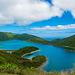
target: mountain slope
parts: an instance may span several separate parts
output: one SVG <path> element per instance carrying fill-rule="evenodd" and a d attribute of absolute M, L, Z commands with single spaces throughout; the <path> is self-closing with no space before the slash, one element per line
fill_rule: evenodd
<path fill-rule="evenodd" d="M 52 44 L 58 46 L 62 46 L 71 47 L 75 47 L 75 35 L 69 37 L 68 38 L 62 39 L 56 39 L 49 42 Z"/>
<path fill-rule="evenodd" d="M 0 41 L 4 41 L 9 40 L 9 39 L 6 33 L 0 32 Z"/>
<path fill-rule="evenodd" d="M 28 42 L 38 43 L 43 44 L 50 44 L 50 42 L 49 41 L 36 36 L 28 34 L 24 33 L 26 34 L 17 34 L 4 32 L 0 32 L 0 41 L 13 40 L 24 40 Z"/>

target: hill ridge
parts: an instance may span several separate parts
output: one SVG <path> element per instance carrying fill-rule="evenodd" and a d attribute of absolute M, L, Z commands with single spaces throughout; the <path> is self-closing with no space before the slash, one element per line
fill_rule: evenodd
<path fill-rule="evenodd" d="M 71 47 L 75 48 L 75 34 L 71 36 L 63 39 L 55 39 L 49 42 L 53 45 L 58 46 L 65 46 L 63 47 L 67 46 L 65 47 Z"/>
<path fill-rule="evenodd" d="M 44 39 L 41 38 L 30 34 L 25 33 L 21 34 L 17 34 L 9 32 L 0 32 L 0 41 L 15 40 L 23 40 L 29 42 L 37 43 L 42 44 L 50 44 L 50 42 L 48 40 Z"/>

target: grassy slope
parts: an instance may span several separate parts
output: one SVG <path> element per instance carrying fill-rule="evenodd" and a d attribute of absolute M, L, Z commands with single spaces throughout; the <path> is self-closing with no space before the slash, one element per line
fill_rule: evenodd
<path fill-rule="evenodd" d="M 0 41 L 4 41 L 9 40 L 9 39 L 6 33 L 2 32 L 0 32 Z"/>
<path fill-rule="evenodd" d="M 4 32 L 0 32 L 0 41 L 13 40 L 24 40 L 28 42 L 38 43 L 43 44 L 49 44 L 51 43 L 47 40 L 43 39 L 39 37 L 33 36 L 35 35 L 25 34 L 17 34 Z"/>
<path fill-rule="evenodd" d="M 4 73 L 0 73 L 0 75 L 18 75 L 16 74 L 12 74 Z"/>
<path fill-rule="evenodd" d="M 50 43 L 56 46 L 62 46 L 71 47 L 75 47 L 75 35 L 72 36 L 64 39 L 57 39 L 50 41 Z"/>
<path fill-rule="evenodd" d="M 16 69 L 13 73 L 15 74 L 12 74 L 12 72 L 8 73 L 2 73 L 4 74 L 0 73 L 0 75 L 75 75 L 75 73 L 70 73 L 66 72 L 56 73 L 55 71 L 53 72 L 48 73 L 40 70 L 23 70 L 16 72 Z M 8 72 L 8 71 L 7 70 L 7 72 Z"/>
<path fill-rule="evenodd" d="M 27 34 L 18 34 L 14 36 L 13 39 L 24 40 L 28 42 L 31 42 L 44 44 L 49 44 L 49 41 L 48 41 L 44 39 L 39 38 L 41 37 L 37 37 L 33 35 Z"/>
<path fill-rule="evenodd" d="M 7 38 L 11 38 L 9 39 L 14 38 L 12 37 L 16 35 L 16 34 L 9 32 L 10 33 L 7 32 L 3 32 L 9 37 Z"/>
<path fill-rule="evenodd" d="M 30 60 L 26 58 L 21 57 L 22 54 L 29 53 L 33 51 L 39 50 L 38 49 L 38 48 L 31 46 L 29 47 L 25 47 L 20 49 L 16 51 L 11 54 L 4 52 L 0 51 L 0 75 L 36 75 L 38 72 L 40 74 L 41 73 L 39 70 L 39 72 L 36 70 L 35 69 L 41 65 L 46 61 L 46 57 L 42 55 L 40 56 L 41 55 L 32 58 L 32 60 Z M 32 71 L 35 70 L 34 72 Z"/>

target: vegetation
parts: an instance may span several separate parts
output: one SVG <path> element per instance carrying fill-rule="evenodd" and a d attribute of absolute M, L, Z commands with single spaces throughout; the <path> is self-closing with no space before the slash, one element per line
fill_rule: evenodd
<path fill-rule="evenodd" d="M 71 51 L 75 52 L 75 49 L 65 49 L 65 51 Z"/>
<path fill-rule="evenodd" d="M 7 63 L 0 65 L 0 69 L 12 69 L 16 70 L 17 69 L 18 70 L 19 69 L 17 65 L 15 64 L 11 64 L 9 63 L 5 64 Z"/>
<path fill-rule="evenodd" d="M 27 67 L 31 68 L 32 67 L 36 68 L 40 66 L 45 62 L 46 62 L 46 57 L 42 55 L 40 56 L 33 57 L 32 60 L 30 60 L 26 58 L 21 57 L 23 54 L 30 53 L 30 52 L 38 50 L 38 48 L 31 46 L 29 47 L 25 47 L 20 49 L 16 51 L 11 54 L 1 51 L 0 52 L 0 69 L 4 69 L 2 68 L 6 69 L 9 68 L 7 69 L 13 68 L 22 69 L 26 69 Z M 15 68 L 15 66 L 16 66 L 16 67 Z"/>
<path fill-rule="evenodd" d="M 50 73 L 40 70 L 41 69 L 37 70 L 35 69 L 31 69 L 29 70 L 30 69 L 17 70 L 9 70 L 11 69 L 7 70 L 9 69 L 1 71 L 0 70 L 0 75 L 75 75 L 75 73 L 71 73 L 65 72 L 57 73 L 54 69 L 54 72 L 48 72 Z"/>
<path fill-rule="evenodd" d="M 0 32 L 0 41 L 4 41 L 9 40 L 8 36 L 4 33 Z"/>
<path fill-rule="evenodd" d="M 49 42 L 52 44 L 56 44 L 60 42 L 61 42 L 62 39 L 54 39 Z"/>
<path fill-rule="evenodd" d="M 30 47 L 26 47 L 20 48 L 20 49 L 15 51 L 15 52 L 12 53 L 12 55 L 15 55 L 19 57 L 20 55 L 20 57 L 24 54 L 29 53 L 40 49 L 32 46 L 28 46 Z"/>
<path fill-rule="evenodd" d="M 54 69 L 54 72 L 52 72 L 48 73 L 44 71 L 45 72 L 41 71 L 35 69 L 37 68 L 43 64 L 45 61 L 46 63 L 46 57 L 42 55 L 40 56 L 41 55 L 34 57 L 30 60 L 26 58 L 23 58 L 22 55 L 28 53 L 32 52 L 33 51 L 39 50 L 38 48 L 31 46 L 29 47 L 25 47 L 18 49 L 20 50 L 14 50 L 16 51 L 12 52 L 12 54 L 2 51 L 0 51 L 0 75 L 75 75 L 75 73 L 69 73 L 65 72 L 67 73 L 60 72 L 62 73 L 57 73 Z M 49 42 L 49 41 L 42 39 L 38 37 L 27 34 L 16 34 L 12 33 L 0 32 L 0 41 L 13 40 L 25 40 L 25 41 L 38 43 L 45 44 L 49 44 L 57 46 L 62 46 L 71 47 L 75 47 L 75 35 L 72 36 L 64 39 L 55 39 Z M 75 51 L 75 49 L 66 49 L 66 51 Z"/>
<path fill-rule="evenodd" d="M 33 35 L 28 34 L 24 33 L 26 34 L 17 34 L 4 32 L 0 32 L 0 41 L 13 40 L 23 40 L 29 42 L 37 43 L 44 44 L 50 44 L 50 42 L 48 40 L 40 38 L 41 37 L 37 37 Z"/>
<path fill-rule="evenodd" d="M 37 70 L 35 69 L 37 68 L 43 64 L 45 61 L 46 63 L 46 57 L 42 55 L 37 56 L 32 58 L 32 60 L 25 58 L 22 57 L 22 55 L 28 53 L 39 50 L 38 48 L 31 46 L 30 47 L 26 47 L 20 48 L 21 49 L 14 51 L 16 52 L 12 52 L 12 54 L 2 51 L 0 51 L 0 75 L 36 75 L 36 73 L 40 73 L 39 74 L 41 73 Z M 34 74 L 33 72 L 34 70 Z"/>
<path fill-rule="evenodd" d="M 23 34 L 17 34 L 4 32 L 0 32 L 0 41 L 13 40 L 23 40 L 29 42 L 37 43 L 44 44 L 49 44 L 57 46 L 62 46 L 71 47 L 75 47 L 75 35 L 72 36 L 64 39 L 54 39 L 51 41 L 49 41 L 45 39 L 43 39 L 39 37 L 33 36 L 35 35 L 25 34 L 27 33 Z"/>
<path fill-rule="evenodd" d="M 13 36 L 17 35 L 16 34 L 9 32 L 10 33 L 4 32 L 8 37 L 8 38 L 12 40 Z M 3 33 L 3 32 L 2 31 L 2 33 Z"/>
<path fill-rule="evenodd" d="M 64 39 L 57 39 L 50 41 L 50 44 L 57 46 L 61 46 L 68 47 L 74 47 L 75 49 L 75 35 L 72 36 Z"/>

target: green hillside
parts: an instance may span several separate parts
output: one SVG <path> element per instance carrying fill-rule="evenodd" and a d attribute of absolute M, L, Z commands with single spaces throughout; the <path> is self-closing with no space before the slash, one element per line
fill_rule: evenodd
<path fill-rule="evenodd" d="M 31 70 L 26 69 L 28 70 L 3 70 L 0 74 L 1 75 L 75 75 L 75 71 L 73 74 L 73 72 L 69 73 L 67 71 L 65 72 L 61 71 L 63 72 L 59 72 L 61 73 L 55 71 L 51 72 L 46 72 L 39 69 L 40 70 L 35 70 L 29 69 Z"/>
<path fill-rule="evenodd" d="M 74 47 L 75 49 L 75 35 L 69 37 L 68 38 L 62 39 L 57 39 L 50 41 L 51 44 L 57 46 L 61 46 L 70 47 Z"/>
<path fill-rule="evenodd" d="M 8 35 L 6 33 L 0 32 L 0 41 L 4 41 L 9 40 Z"/>
<path fill-rule="evenodd" d="M 0 32 L 0 41 L 13 40 L 24 40 L 28 42 L 38 43 L 43 44 L 50 44 L 50 42 L 49 41 L 36 36 L 28 34 L 24 33 L 26 34 L 17 34 L 4 32 Z"/>
<path fill-rule="evenodd" d="M 42 55 L 37 56 L 32 58 L 32 60 L 25 58 L 24 58 L 21 56 L 27 53 L 34 52 L 32 51 L 37 51 L 38 49 L 38 48 L 31 46 L 29 47 L 20 48 L 20 49 L 16 51 L 11 54 L 10 54 L 6 52 L 0 51 L 0 70 L 3 69 L 7 69 L 11 68 L 16 69 L 16 68 L 20 69 L 24 69 L 33 67 L 36 68 L 40 66 L 45 62 L 46 62 L 46 57 Z M 16 66 L 16 67 L 15 68 L 15 66 Z"/>
<path fill-rule="evenodd" d="M 15 36 L 16 34 L 9 32 L 10 33 L 4 32 L 8 37 L 9 39 L 13 38 L 14 34 Z"/>

